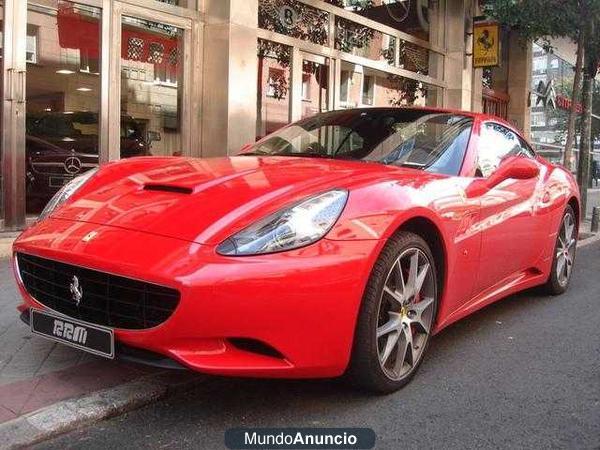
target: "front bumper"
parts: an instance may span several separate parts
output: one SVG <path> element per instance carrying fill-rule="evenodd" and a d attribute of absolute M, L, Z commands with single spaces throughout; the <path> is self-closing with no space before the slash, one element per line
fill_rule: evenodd
<path fill-rule="evenodd" d="M 141 330 L 115 329 L 116 341 L 123 345 L 160 354 L 192 369 L 208 373 L 228 375 L 276 377 L 333 377 L 343 373 L 349 361 L 356 319 L 366 281 L 383 242 L 375 240 L 353 241 L 331 241 L 324 239 L 308 247 L 278 254 L 247 257 L 224 257 L 217 254 L 213 247 L 172 238 L 107 226 L 56 219 L 47 219 L 24 232 L 15 243 L 13 250 L 175 288 L 181 293 L 180 303 L 170 318 L 158 327 Z M 18 308 L 23 312 L 30 307 L 45 309 L 18 282 L 24 301 Z M 255 342 L 261 345 L 241 346 L 238 342 Z M 261 351 L 262 346 L 273 351 Z"/>

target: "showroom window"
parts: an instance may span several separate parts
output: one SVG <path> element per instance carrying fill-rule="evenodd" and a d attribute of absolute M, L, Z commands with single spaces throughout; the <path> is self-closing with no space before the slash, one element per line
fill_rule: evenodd
<path fill-rule="evenodd" d="M 274 131 L 288 123 L 290 119 L 289 108 L 289 92 L 291 53 L 291 48 L 271 41 L 258 40 L 258 81 L 256 138 L 258 139 Z"/>
<path fill-rule="evenodd" d="M 312 59 L 303 59 L 302 64 L 302 105 L 301 118 L 307 117 L 328 110 L 329 78 L 329 58 L 320 58 L 319 62 L 312 60 L 315 57 L 307 54 L 304 57 Z"/>
<path fill-rule="evenodd" d="M 374 76 L 366 75 L 363 78 L 363 82 L 362 103 L 365 105 L 373 105 L 374 84 L 375 84 Z"/>
<path fill-rule="evenodd" d="M 53 194 L 74 177 L 98 165 L 99 151 L 100 80 L 97 72 L 83 71 L 82 67 L 88 68 L 91 60 L 95 61 L 94 67 L 98 70 L 101 9 L 63 0 L 52 0 L 42 6 L 32 1 L 28 2 L 26 53 L 27 68 L 26 87 L 26 130 L 25 147 L 27 155 L 26 178 L 26 209 L 29 214 L 38 214 Z"/>
<path fill-rule="evenodd" d="M 122 40 L 127 43 L 121 55 L 121 157 L 137 156 L 141 154 L 154 155 L 181 155 L 183 151 L 181 137 L 181 92 L 183 83 L 181 83 L 183 65 L 181 58 L 183 47 L 183 30 L 174 26 L 124 15 L 122 23 Z"/>

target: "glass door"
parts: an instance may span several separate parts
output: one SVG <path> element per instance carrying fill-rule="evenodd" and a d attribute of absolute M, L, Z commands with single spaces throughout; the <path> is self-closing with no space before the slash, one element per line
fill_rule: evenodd
<path fill-rule="evenodd" d="M 329 58 L 310 54 L 302 53 L 302 73 L 300 81 L 302 85 L 301 90 L 301 118 L 309 117 L 318 113 L 330 110 L 329 87 L 330 71 Z"/>
<path fill-rule="evenodd" d="M 114 19 L 120 31 L 120 42 L 118 54 L 112 55 L 118 69 L 111 80 L 111 97 L 109 101 L 120 107 L 118 135 L 113 131 L 110 148 L 119 148 L 119 154 L 113 154 L 110 159 L 124 158 L 141 155 L 156 156 L 177 156 L 194 154 L 191 148 L 190 81 L 191 75 L 191 20 L 157 11 L 147 11 L 119 2 L 115 7 L 117 13 Z M 117 130 L 116 117 L 111 118 L 111 130 Z"/>
<path fill-rule="evenodd" d="M 123 15 L 122 20 L 122 45 L 120 81 L 121 85 L 121 133 L 120 140 L 121 158 L 144 155 L 169 156 L 182 154 L 182 112 L 183 70 L 183 29 L 163 23 Z"/>
<path fill-rule="evenodd" d="M 35 217 L 58 190 L 75 177 L 99 165 L 100 93 L 101 14 L 102 10 L 97 7 L 67 0 L 28 0 L 25 57 L 27 71 L 26 91 L 25 146 L 26 166 L 25 181 L 27 214 Z"/>
<path fill-rule="evenodd" d="M 267 40 L 259 39 L 257 43 L 257 108 L 256 141 L 284 126 L 290 122 L 290 107 L 291 55 L 292 51 L 291 47 Z"/>

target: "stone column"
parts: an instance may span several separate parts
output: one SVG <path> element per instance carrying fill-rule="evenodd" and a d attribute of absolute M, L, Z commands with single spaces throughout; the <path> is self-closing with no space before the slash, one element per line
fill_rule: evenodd
<path fill-rule="evenodd" d="M 444 78 L 447 83 L 444 99 L 444 106 L 448 108 L 470 110 L 472 106 L 472 63 L 471 58 L 465 55 L 472 50 L 465 47 L 465 32 L 470 30 L 470 23 L 467 23 L 467 18 L 472 22 L 472 0 L 449 0 L 447 3 L 446 40 L 447 53 L 444 65 Z"/>
<path fill-rule="evenodd" d="M 512 124 L 523 132 L 527 139 L 530 135 L 530 97 L 532 65 L 532 47 L 530 42 L 526 43 L 521 42 L 517 33 L 511 32 L 509 39 L 509 58 L 508 81 L 508 92 L 510 99 L 508 107 L 508 119 Z"/>
<path fill-rule="evenodd" d="M 201 123 L 202 123 L 202 157 L 235 154 L 245 143 L 254 142 L 256 125 L 257 73 L 257 38 L 258 0 L 205 0 L 204 50 Z"/>

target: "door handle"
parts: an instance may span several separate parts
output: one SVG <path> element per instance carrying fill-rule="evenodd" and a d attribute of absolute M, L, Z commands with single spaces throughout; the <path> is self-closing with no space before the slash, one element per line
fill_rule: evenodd
<path fill-rule="evenodd" d="M 21 71 L 17 71 L 18 80 L 18 84 L 20 88 L 19 91 L 17 99 L 17 103 L 25 103 L 26 93 L 26 71 L 24 70 L 19 70 Z"/>
<path fill-rule="evenodd" d="M 18 103 L 25 103 L 26 91 L 26 70 L 18 70 L 10 68 L 6 71 L 7 77 L 7 85 L 8 89 L 7 98 L 8 101 L 15 101 Z M 15 84 L 15 78 L 16 77 L 17 81 Z"/>
<path fill-rule="evenodd" d="M 7 88 L 8 86 L 7 99 L 9 101 L 14 101 L 14 74 L 15 70 L 11 68 L 6 70 L 7 78 Z"/>

